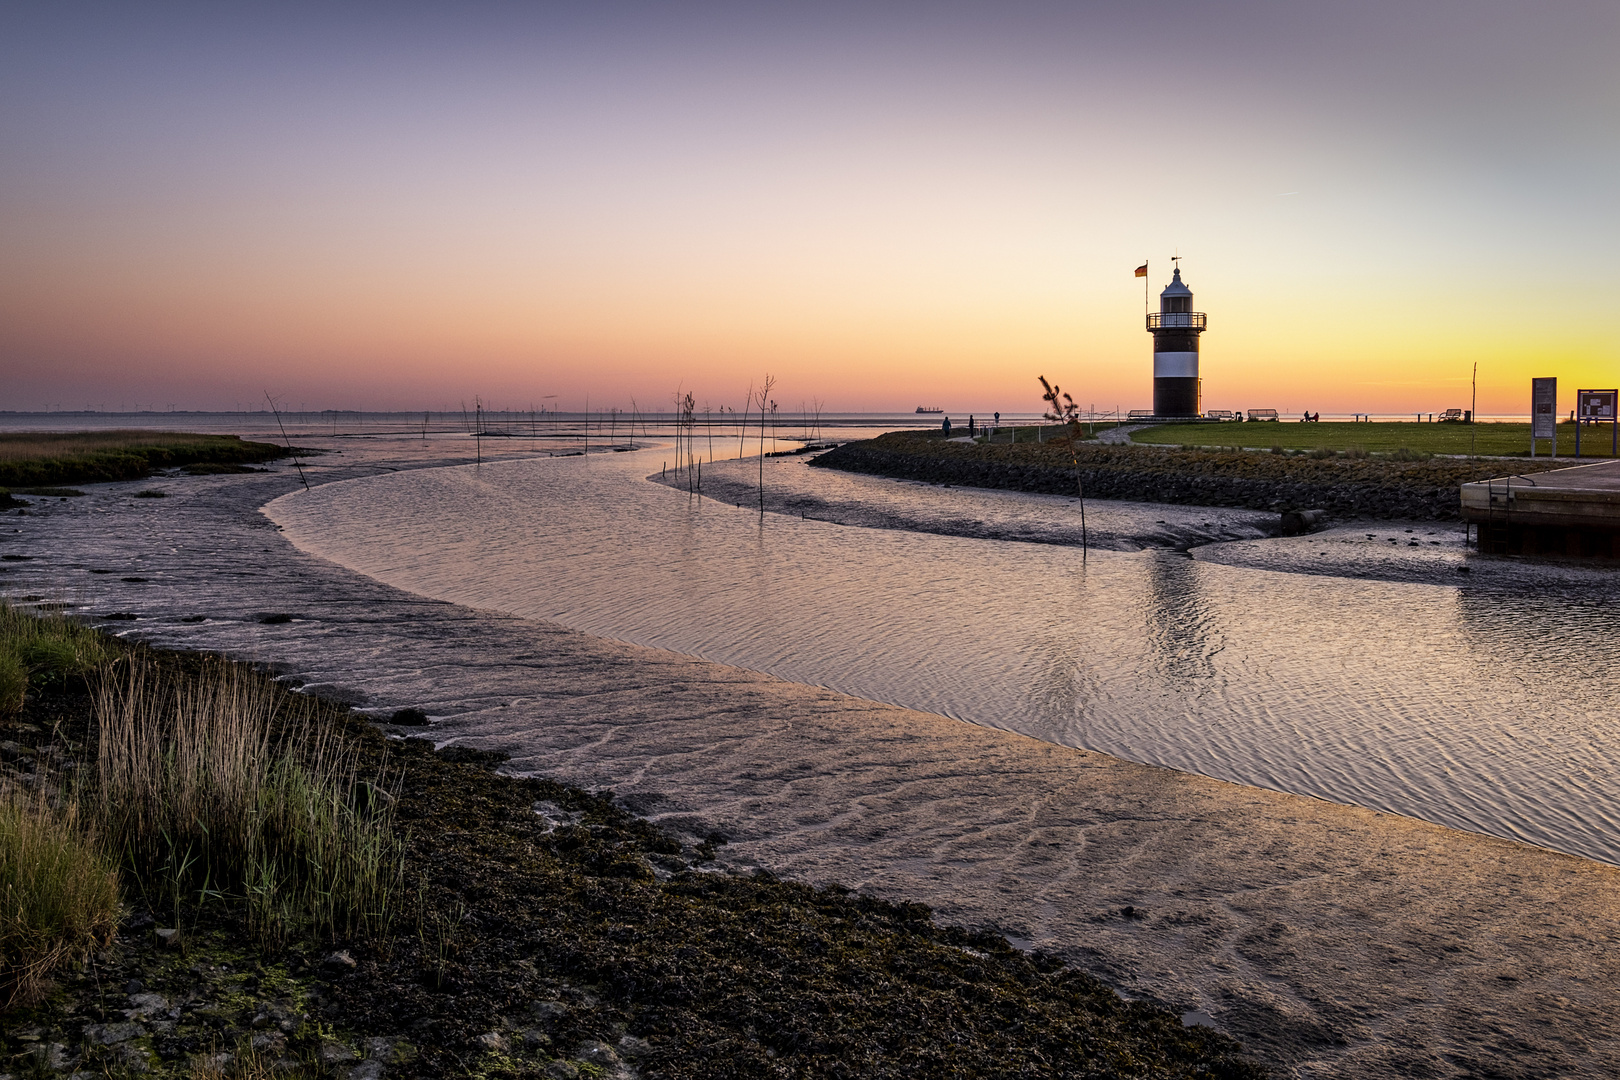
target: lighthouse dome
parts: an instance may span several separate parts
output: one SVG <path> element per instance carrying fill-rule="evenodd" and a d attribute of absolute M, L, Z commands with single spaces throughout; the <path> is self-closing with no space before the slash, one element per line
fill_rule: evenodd
<path fill-rule="evenodd" d="M 1182 281 L 1177 266 L 1172 281 L 1161 293 L 1161 313 L 1187 313 L 1192 311 L 1192 292 Z"/>
<path fill-rule="evenodd" d="M 1183 283 L 1180 277 L 1179 266 L 1174 270 L 1173 281 L 1161 292 L 1161 297 L 1184 297 L 1191 298 L 1193 294 L 1189 288 Z"/>

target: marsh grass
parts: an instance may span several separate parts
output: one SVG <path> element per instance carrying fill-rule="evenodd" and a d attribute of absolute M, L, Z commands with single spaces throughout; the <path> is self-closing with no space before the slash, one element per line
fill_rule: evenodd
<path fill-rule="evenodd" d="M 225 465 L 267 461 L 287 455 L 288 450 L 270 444 L 245 441 L 233 435 L 135 430 L 112 430 L 99 432 L 37 433 L 0 433 L 0 486 L 16 488 L 134 479 L 148 474 L 154 468 L 207 464 Z"/>
<path fill-rule="evenodd" d="M 39 615 L 27 614 L 4 602 L 0 602 L 0 715 L 11 715 L 22 709 L 29 687 L 60 685 L 75 677 L 85 677 L 97 671 L 110 661 L 113 655 L 104 637 L 93 630 L 60 615 Z"/>
<path fill-rule="evenodd" d="M 243 901 L 251 934 L 264 945 L 277 946 L 296 933 L 380 939 L 388 931 L 403 871 L 403 844 L 394 829 L 394 795 L 389 777 L 364 777 L 358 744 L 312 719 L 309 703 L 294 700 L 267 678 L 222 661 L 209 663 L 195 679 L 171 679 L 137 657 L 101 681 L 94 704 L 99 732 L 91 801 L 102 833 L 116 842 L 120 865 L 154 909 L 233 899 Z"/>
<path fill-rule="evenodd" d="M 51 972 L 63 964 L 80 958 L 109 941 L 117 925 L 119 912 L 117 870 L 80 819 L 79 807 L 70 800 L 61 808 L 51 806 L 39 784 L 30 793 L 13 786 L 0 792 L 0 1011 L 39 999 Z"/>

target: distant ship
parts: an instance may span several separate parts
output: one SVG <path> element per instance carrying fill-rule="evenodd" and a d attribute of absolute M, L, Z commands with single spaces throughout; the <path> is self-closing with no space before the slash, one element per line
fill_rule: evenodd
<path fill-rule="evenodd" d="M 918 406 L 916 410 L 916 414 L 943 414 L 943 409 L 939 407 L 930 407 Z"/>

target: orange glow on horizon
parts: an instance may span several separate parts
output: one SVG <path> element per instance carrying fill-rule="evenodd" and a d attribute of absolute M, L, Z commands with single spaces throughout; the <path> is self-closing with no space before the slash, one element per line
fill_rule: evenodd
<path fill-rule="evenodd" d="M 1151 398 L 1151 349 L 1135 267 L 1148 257 L 1152 292 L 1164 286 L 1175 251 L 1210 327 L 1201 344 L 1206 407 L 1393 413 L 1464 406 L 1476 361 L 1481 414 L 1525 412 L 1531 376 L 1557 375 L 1561 387 L 1620 384 L 1612 288 L 1571 300 L 1570 281 L 1600 282 L 1617 217 L 1606 183 L 1615 149 L 1588 136 L 1608 119 L 1579 56 L 1609 56 L 1604 32 L 1501 17 L 1501 48 L 1552 34 L 1519 70 L 1494 69 L 1451 39 L 1448 20 L 1387 11 L 1408 33 L 1363 35 L 1359 15 L 1302 12 L 1298 26 L 1241 5 L 1214 29 L 1155 15 L 1151 68 L 1179 73 L 1144 83 L 1139 19 L 1083 11 L 946 25 L 920 37 L 911 21 L 867 12 L 869 34 L 784 34 L 783 14 L 760 22 L 578 26 L 427 26 L 405 20 L 387 35 L 361 16 L 326 15 L 331 48 L 311 52 L 300 15 L 194 26 L 197 40 L 114 21 L 87 38 L 71 25 L 24 27 L 0 51 L 0 76 L 18 107 L 0 123 L 0 356 L 8 409 L 166 401 L 217 409 L 274 392 L 318 406 L 417 409 L 479 396 L 520 408 L 551 393 L 573 401 L 663 400 L 678 384 L 731 405 L 768 370 L 779 377 L 784 401 L 822 399 L 831 410 L 1037 411 L 1042 373 L 1101 409 L 1146 407 Z M 1559 120 L 1512 129 L 1502 110 L 1533 105 Z M 1546 159 L 1568 165 L 1543 174 L 1503 163 Z M 1372 62 L 1384 64 L 1389 89 L 1366 86 Z"/>

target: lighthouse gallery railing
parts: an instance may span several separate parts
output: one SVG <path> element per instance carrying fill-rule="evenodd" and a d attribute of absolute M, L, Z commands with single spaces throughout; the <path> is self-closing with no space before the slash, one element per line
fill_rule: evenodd
<path fill-rule="evenodd" d="M 1167 313 L 1151 313 L 1147 315 L 1147 326 L 1149 330 L 1164 328 L 1184 328 L 1202 330 L 1206 329 L 1206 314 L 1201 312 L 1169 312 Z"/>

